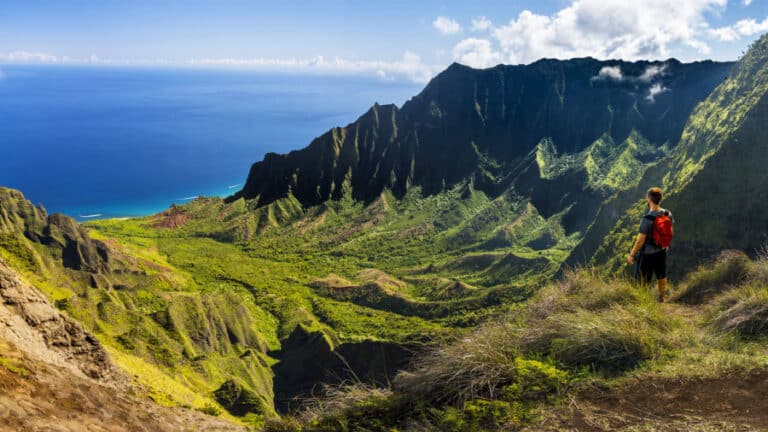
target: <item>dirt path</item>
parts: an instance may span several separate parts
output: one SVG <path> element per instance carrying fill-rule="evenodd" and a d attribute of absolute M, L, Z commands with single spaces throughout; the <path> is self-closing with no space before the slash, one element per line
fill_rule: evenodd
<path fill-rule="evenodd" d="M 768 431 L 768 372 L 762 372 L 707 379 L 668 380 L 657 378 L 640 379 L 613 390 L 591 390 L 573 399 L 568 406 L 555 411 L 531 430 L 554 431 L 611 431 L 615 430 L 646 431 Z"/>

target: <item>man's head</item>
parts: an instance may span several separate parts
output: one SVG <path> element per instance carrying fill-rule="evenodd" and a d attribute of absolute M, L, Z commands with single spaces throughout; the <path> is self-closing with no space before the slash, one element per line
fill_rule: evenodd
<path fill-rule="evenodd" d="M 649 203 L 650 204 L 659 205 L 662 199 L 663 193 L 661 189 L 657 187 L 651 187 L 647 192 L 647 199 Z"/>

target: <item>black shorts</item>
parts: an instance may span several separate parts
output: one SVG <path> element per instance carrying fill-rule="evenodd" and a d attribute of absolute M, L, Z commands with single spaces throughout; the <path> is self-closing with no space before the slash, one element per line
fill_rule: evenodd
<path fill-rule="evenodd" d="M 651 254 L 639 254 L 638 261 L 638 266 L 637 277 L 645 282 L 651 282 L 654 273 L 657 279 L 665 279 L 667 274 L 666 262 L 667 254 L 665 250 Z"/>

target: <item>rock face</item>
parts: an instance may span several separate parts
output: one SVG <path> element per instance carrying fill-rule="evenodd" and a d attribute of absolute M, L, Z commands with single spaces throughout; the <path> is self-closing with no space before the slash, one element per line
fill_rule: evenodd
<path fill-rule="evenodd" d="M 38 290 L 23 282 L 18 275 L 0 259 L 0 338 L 24 348 L 26 353 L 40 360 L 104 382 L 115 382 L 121 378 L 109 360 L 108 355 L 99 341 L 78 323 L 61 314 Z"/>
<path fill-rule="evenodd" d="M 291 194 L 306 207 L 341 197 L 347 190 L 357 200 L 372 201 L 387 187 L 400 196 L 412 186 L 420 186 L 426 194 L 438 192 L 470 177 L 475 187 L 488 193 L 496 193 L 507 186 L 525 160 L 543 139 L 548 138 L 557 154 L 574 154 L 582 151 L 602 137 L 621 144 L 635 131 L 656 147 L 677 142 L 687 119 L 696 104 L 708 96 L 727 74 L 733 64 L 708 62 L 684 64 L 677 61 L 632 63 L 585 58 L 566 61 L 544 60 L 525 66 L 498 66 L 490 69 L 478 70 L 455 64 L 433 79 L 423 91 L 398 109 L 395 105 L 375 105 L 357 120 L 345 127 L 336 128 L 317 138 L 307 148 L 284 155 L 270 153 L 252 167 L 244 187 L 234 198 L 258 199 L 258 205 L 265 205 Z"/>
<path fill-rule="evenodd" d="M 54 214 L 49 216 L 44 208 L 32 205 L 19 191 L 0 187 L 0 235 L 4 233 L 22 232 L 29 240 L 49 246 L 54 256 L 60 259 L 63 266 L 68 268 L 93 272 L 109 271 L 109 255 L 107 246 L 98 240 L 92 240 L 85 231 L 73 218 L 60 214 Z"/>

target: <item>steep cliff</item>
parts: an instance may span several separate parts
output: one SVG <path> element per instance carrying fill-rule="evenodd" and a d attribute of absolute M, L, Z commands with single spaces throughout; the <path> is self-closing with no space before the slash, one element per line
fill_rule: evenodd
<path fill-rule="evenodd" d="M 733 64 L 708 62 L 685 64 L 672 60 L 661 62 L 642 62 L 602 61 L 587 58 L 564 61 L 544 60 L 525 66 L 500 66 L 479 71 L 456 63 L 434 78 L 421 93 L 399 108 L 393 105 L 375 105 L 357 120 L 345 127 L 335 128 L 317 138 L 306 148 L 283 155 L 271 153 L 252 166 L 245 187 L 231 199 L 257 199 L 258 205 L 265 205 L 290 194 L 306 207 L 339 198 L 348 190 L 356 200 L 369 202 L 377 198 L 385 188 L 402 197 L 412 186 L 420 186 L 425 194 L 436 193 L 471 178 L 475 188 L 494 195 L 502 191 L 519 166 L 543 139 L 548 139 L 557 154 L 577 154 L 602 138 L 613 143 L 622 143 L 635 133 L 656 147 L 677 143 L 686 120 L 696 104 L 705 98 L 724 78 Z"/>

